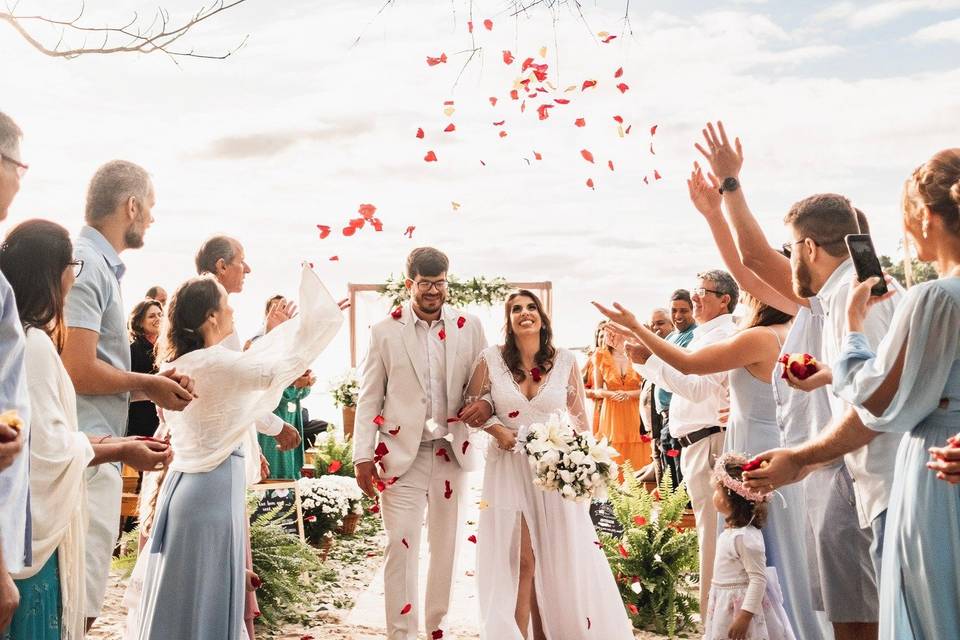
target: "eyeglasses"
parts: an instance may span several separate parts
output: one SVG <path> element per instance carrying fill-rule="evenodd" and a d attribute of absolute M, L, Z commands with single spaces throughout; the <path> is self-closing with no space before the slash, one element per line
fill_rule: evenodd
<path fill-rule="evenodd" d="M 82 271 L 84 264 L 84 260 L 75 260 L 68 263 L 68 266 L 73 266 L 74 276 L 78 278 Z"/>
<path fill-rule="evenodd" d="M 419 291 L 423 293 L 429 292 L 434 287 L 438 292 L 442 292 L 446 290 L 448 283 L 445 279 L 438 281 L 416 281 L 415 283 Z"/>
<path fill-rule="evenodd" d="M 0 160 L 5 160 L 15 165 L 18 178 L 22 178 L 26 172 L 29 168 L 29 165 L 23 163 L 11 157 L 4 154 L 0 154 Z"/>
<path fill-rule="evenodd" d="M 692 294 L 702 298 L 706 293 L 713 293 L 719 297 L 726 294 L 720 291 L 709 289 L 702 287 L 698 287 L 693 289 L 692 290 Z"/>
<path fill-rule="evenodd" d="M 827 246 L 840 243 L 846 240 L 843 238 L 820 242 L 812 238 L 806 237 L 796 241 L 788 241 L 781 246 L 781 252 L 785 257 L 790 258 L 792 253 L 793 246 L 803 243 L 806 239 L 810 239 L 816 246 Z"/>

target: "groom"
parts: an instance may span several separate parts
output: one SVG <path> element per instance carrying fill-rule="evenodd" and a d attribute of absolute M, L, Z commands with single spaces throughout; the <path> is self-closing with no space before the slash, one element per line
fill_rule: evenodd
<path fill-rule="evenodd" d="M 478 445 L 470 439 L 472 428 L 483 425 L 493 412 L 490 403 L 479 399 L 463 407 L 463 392 L 476 357 L 487 345 L 479 320 L 446 306 L 448 257 L 437 249 L 422 246 L 407 257 L 405 286 L 412 299 L 372 327 L 369 348 L 363 367 L 354 434 L 354 460 L 357 483 L 371 498 L 382 493 L 382 514 L 387 537 L 384 572 L 387 631 L 388 640 L 416 640 L 419 623 L 418 573 L 420 540 L 426 510 L 430 561 L 426 588 L 425 617 L 427 638 L 443 638 L 465 506 L 466 473 L 479 467 Z"/>

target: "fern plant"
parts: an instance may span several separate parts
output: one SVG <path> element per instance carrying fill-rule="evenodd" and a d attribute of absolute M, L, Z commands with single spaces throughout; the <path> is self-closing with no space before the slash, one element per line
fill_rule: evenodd
<path fill-rule="evenodd" d="M 628 464 L 624 468 L 624 483 L 618 487 L 611 487 L 609 498 L 616 518 L 625 530 L 620 539 L 604 534 L 600 535 L 601 542 L 617 581 L 632 622 L 636 627 L 672 636 L 695 627 L 694 615 L 699 609 L 698 599 L 690 592 L 698 571 L 698 544 L 696 530 L 680 530 L 678 526 L 689 498 L 682 483 L 675 491 L 669 475 L 665 475 L 658 490 L 659 501 L 638 482 Z"/>
<path fill-rule="evenodd" d="M 352 459 L 353 451 L 352 439 L 339 440 L 334 433 L 331 431 L 324 434 L 320 434 L 315 439 L 313 447 L 315 451 L 314 458 L 314 468 L 317 476 L 328 475 L 338 475 L 354 477 L 355 473 Z"/>

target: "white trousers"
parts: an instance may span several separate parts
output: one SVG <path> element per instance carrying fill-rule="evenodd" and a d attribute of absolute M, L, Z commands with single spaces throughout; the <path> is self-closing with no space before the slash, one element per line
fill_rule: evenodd
<path fill-rule="evenodd" d="M 118 538 L 119 532 L 122 490 L 122 480 L 120 472 L 115 465 L 107 463 L 86 469 L 85 476 L 87 491 L 87 506 L 88 520 L 85 543 L 86 585 L 86 600 L 83 606 L 86 617 L 99 617 L 104 600 L 113 552 Z"/>
<path fill-rule="evenodd" d="M 700 604 L 701 616 L 705 617 L 712 580 L 718 532 L 718 513 L 713 503 L 714 486 L 712 476 L 715 461 L 722 453 L 724 444 L 725 432 L 712 435 L 682 449 L 681 458 L 681 468 L 694 513 L 699 541 L 700 587 Z"/>
<path fill-rule="evenodd" d="M 387 636 L 388 640 L 416 640 L 420 617 L 418 585 L 420 540 L 426 511 L 426 518 L 429 552 L 429 563 L 424 610 L 426 637 L 430 638 L 436 630 L 446 631 L 445 618 L 449 607 L 465 510 L 466 474 L 455 459 L 449 441 L 441 439 L 422 443 L 410 469 L 382 493 L 381 503 L 384 527 L 387 534 L 384 575 Z M 439 449 L 445 449 L 447 456 L 438 455 Z"/>

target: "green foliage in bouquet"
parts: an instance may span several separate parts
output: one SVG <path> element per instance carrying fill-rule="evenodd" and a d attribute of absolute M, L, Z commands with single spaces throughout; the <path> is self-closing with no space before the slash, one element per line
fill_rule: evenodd
<path fill-rule="evenodd" d="M 698 599 L 690 592 L 698 572 L 698 541 L 695 529 L 682 531 L 677 527 L 689 499 L 683 484 L 673 491 L 669 471 L 661 481 L 659 502 L 636 480 L 632 469 L 627 463 L 624 467 L 624 485 L 611 488 L 609 498 L 616 518 L 624 528 L 624 535 L 619 539 L 601 533 L 600 538 L 612 570 L 617 577 L 620 590 L 632 622 L 637 627 L 673 637 L 679 632 L 695 629 L 694 615 L 699 609 Z"/>
<path fill-rule="evenodd" d="M 313 446 L 316 451 L 314 459 L 314 467 L 317 476 L 326 475 L 338 475 L 354 477 L 355 473 L 352 458 L 353 441 L 349 439 L 341 441 L 337 439 L 335 433 L 330 431 L 317 436 Z"/>
<path fill-rule="evenodd" d="M 462 281 L 452 275 L 448 275 L 448 284 L 447 303 L 454 307 L 462 308 L 472 305 L 485 306 L 489 307 L 504 302 L 512 289 L 506 279 L 499 277 L 491 279 L 481 276 Z M 398 306 L 409 299 L 409 294 L 404 285 L 404 278 L 395 279 L 392 274 L 383 286 L 379 289 L 379 293 L 390 301 L 391 306 Z"/>
<path fill-rule="evenodd" d="M 272 627 L 295 616 L 297 609 L 312 602 L 317 589 L 311 575 L 318 573 L 323 569 L 314 550 L 297 536 L 283 529 L 279 523 L 285 515 L 277 508 L 258 517 L 251 523 L 250 530 L 253 570 L 264 583 L 256 592 L 261 615 L 257 622 Z"/>

